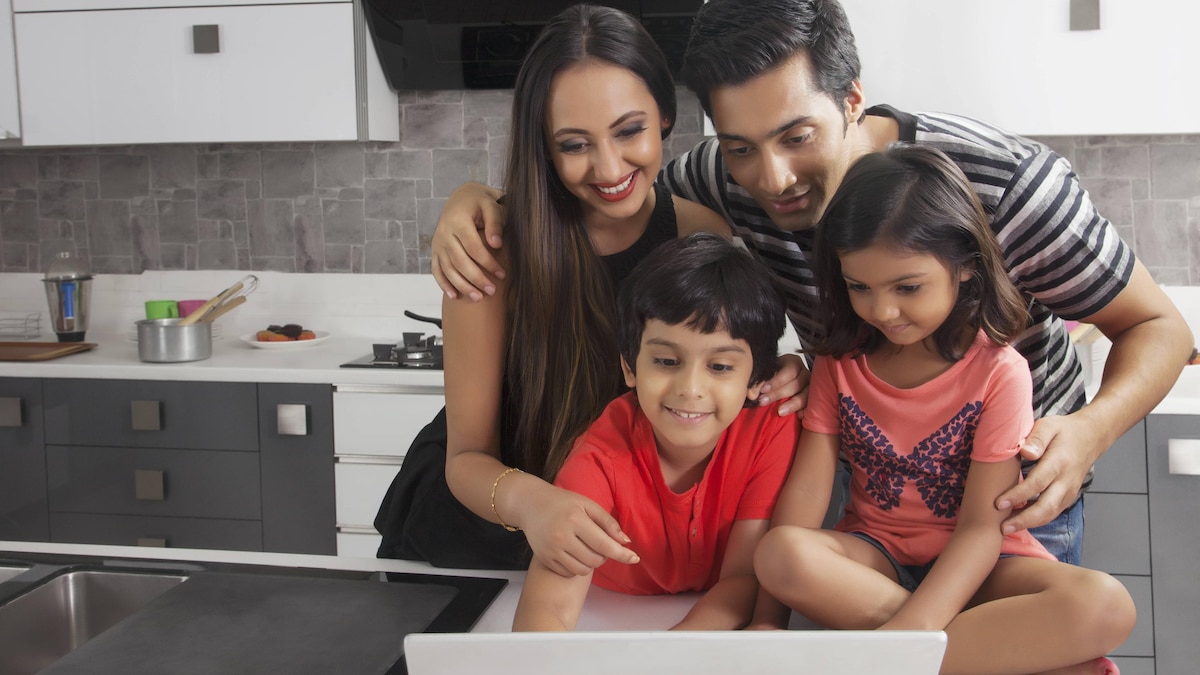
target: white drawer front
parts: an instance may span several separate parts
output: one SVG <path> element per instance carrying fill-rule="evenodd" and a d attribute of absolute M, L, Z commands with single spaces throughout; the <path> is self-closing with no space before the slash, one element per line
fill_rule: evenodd
<path fill-rule="evenodd" d="M 337 555 L 341 557 L 375 558 L 382 539 L 381 535 L 375 534 L 347 533 L 338 532 L 336 536 Z"/>
<path fill-rule="evenodd" d="M 351 3 L 183 8 L 15 14 L 15 24 L 24 142 L 29 145 L 75 145 L 172 142 L 237 142 L 315 140 L 353 140 L 357 138 L 353 11 Z M 218 25 L 219 53 L 193 54 L 193 26 Z"/>
<path fill-rule="evenodd" d="M 400 464 L 354 463 L 339 461 L 334 465 L 335 484 L 336 522 L 339 528 L 371 528 L 382 499 L 396 474 L 400 468 Z"/>
<path fill-rule="evenodd" d="M 334 395 L 335 454 L 340 455 L 382 455 L 403 457 L 418 432 L 432 420 L 445 404 L 442 395 L 337 391 Z"/>

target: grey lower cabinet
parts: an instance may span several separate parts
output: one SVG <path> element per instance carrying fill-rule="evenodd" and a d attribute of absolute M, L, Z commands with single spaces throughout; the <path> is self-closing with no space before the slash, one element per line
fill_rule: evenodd
<path fill-rule="evenodd" d="M 21 378 L 0 378 L 0 539 L 31 541 L 47 541 L 49 537 L 42 407 L 42 384 L 40 380 Z"/>
<path fill-rule="evenodd" d="M 1150 535 L 1152 540 L 1151 560 L 1155 614 L 1155 648 L 1157 671 L 1163 675 L 1197 672 L 1200 667 L 1200 547 L 1200 415 L 1153 415 L 1147 418 L 1147 443 Z"/>
<path fill-rule="evenodd" d="M 332 387 L 316 385 L 78 379 L 45 379 L 40 381 L 43 403 L 46 500 L 50 540 L 62 542 L 335 554 L 333 490 Z"/>
<path fill-rule="evenodd" d="M 1135 602 L 1138 613 L 1137 623 L 1130 637 L 1110 655 L 1118 664 L 1124 675 L 1155 675 L 1155 613 L 1151 571 L 1151 545 L 1149 529 L 1145 424 L 1143 420 L 1125 434 L 1097 461 L 1093 484 L 1085 496 L 1085 529 L 1082 565 L 1111 574 L 1125 585 Z"/>

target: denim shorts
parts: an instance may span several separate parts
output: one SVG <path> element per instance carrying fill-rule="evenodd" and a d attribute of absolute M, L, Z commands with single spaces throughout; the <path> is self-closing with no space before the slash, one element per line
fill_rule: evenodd
<path fill-rule="evenodd" d="M 885 556 L 894 568 L 899 583 L 903 588 L 911 593 L 918 587 L 933 566 L 934 560 L 925 565 L 906 566 L 902 564 L 878 541 L 872 537 L 860 532 L 849 532 L 850 535 L 859 538 L 873 546 Z"/>
<path fill-rule="evenodd" d="M 1071 507 L 1063 511 L 1056 519 L 1045 525 L 1028 530 L 1044 547 L 1061 562 L 1076 565 L 1081 565 L 1085 517 L 1084 508 L 1084 499 L 1082 495 Z"/>

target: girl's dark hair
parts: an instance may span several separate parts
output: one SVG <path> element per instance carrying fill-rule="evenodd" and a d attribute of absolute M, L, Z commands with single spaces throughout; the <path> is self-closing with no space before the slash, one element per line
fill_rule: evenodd
<path fill-rule="evenodd" d="M 706 335 L 724 329 L 736 340 L 745 340 L 750 347 L 753 363 L 750 385 L 767 380 L 778 371 L 777 348 L 785 326 L 785 304 L 772 273 L 750 253 L 717 234 L 698 232 L 687 237 L 666 242 L 641 261 L 622 285 L 618 300 L 620 352 L 629 368 L 635 371 L 645 324 L 650 318 L 672 325 L 685 325 Z"/>
<path fill-rule="evenodd" d="M 887 339 L 854 312 L 842 273 L 839 255 L 882 244 L 895 250 L 932 255 L 948 266 L 955 278 L 963 269 L 971 272 L 970 278 L 959 285 L 956 303 L 947 319 L 932 335 L 940 356 L 956 362 L 964 353 L 968 337 L 982 329 L 994 343 L 1005 344 L 1027 325 L 1029 319 L 1026 303 L 1006 273 L 1001 248 L 970 182 L 951 159 L 937 149 L 897 142 L 882 153 L 871 153 L 856 161 L 848 171 L 819 224 L 814 245 L 814 274 L 819 295 L 819 313 L 826 334 L 813 346 L 816 353 L 839 356 L 858 351 L 870 353 Z"/>
<path fill-rule="evenodd" d="M 578 201 L 563 185 L 554 168 L 546 139 L 547 109 L 551 84 L 558 72 L 584 62 L 604 62 L 628 70 L 643 81 L 658 105 L 658 113 L 669 125 L 662 131 L 665 139 L 676 116 L 675 89 L 665 57 L 641 24 L 625 12 L 605 7 L 578 4 L 560 13 L 544 27 L 527 54 L 514 86 L 505 204 L 508 220 L 505 249 L 510 253 L 509 329 L 505 367 L 504 461 L 552 481 L 574 441 L 623 388 L 616 344 L 614 288 L 588 237 Z"/>
<path fill-rule="evenodd" d="M 711 116 L 710 93 L 716 87 L 741 85 L 777 68 L 802 51 L 807 52 L 816 86 L 831 98 L 840 110 L 860 72 L 860 62 L 849 20 L 837 0 L 711 0 L 700 8 L 693 22 L 680 78 L 697 96 L 705 112 Z"/>

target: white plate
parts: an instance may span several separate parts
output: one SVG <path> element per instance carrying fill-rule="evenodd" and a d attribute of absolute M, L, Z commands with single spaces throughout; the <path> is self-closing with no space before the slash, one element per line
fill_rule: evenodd
<path fill-rule="evenodd" d="M 247 334 L 239 337 L 241 340 L 252 347 L 262 349 L 296 349 L 316 345 L 330 338 L 331 334 L 326 331 L 313 331 L 316 336 L 313 340 L 282 341 L 274 342 L 264 342 L 256 340 L 256 333 Z"/>

